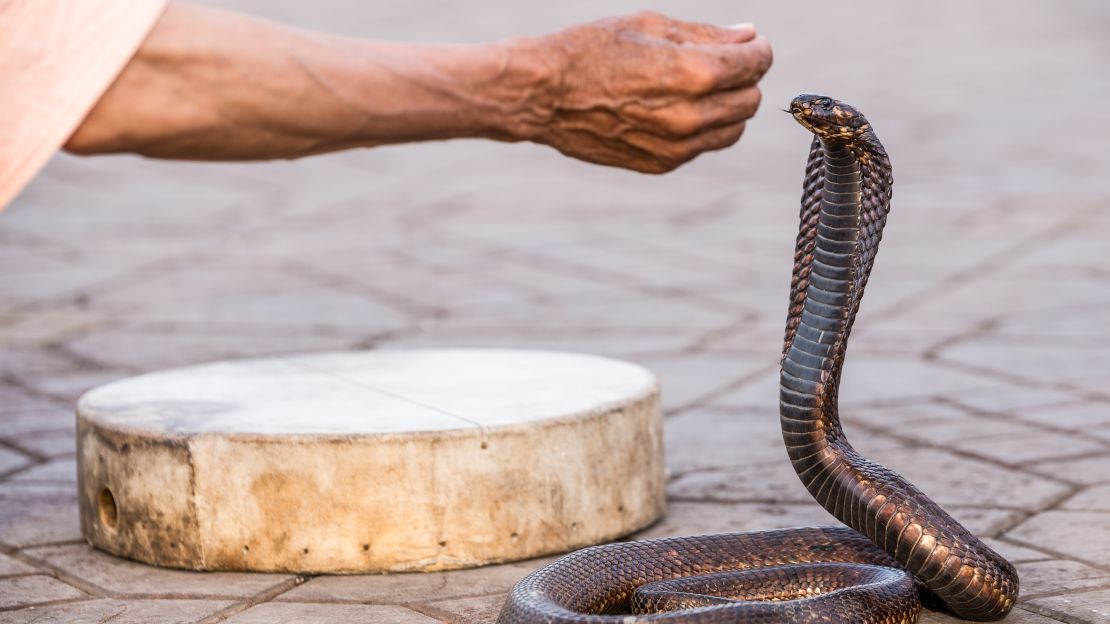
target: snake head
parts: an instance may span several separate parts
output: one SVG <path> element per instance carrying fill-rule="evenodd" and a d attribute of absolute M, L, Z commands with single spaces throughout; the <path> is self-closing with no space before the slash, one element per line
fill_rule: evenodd
<path fill-rule="evenodd" d="M 871 127 L 865 116 L 852 106 L 825 96 L 809 94 L 802 94 L 793 99 L 787 111 L 803 126 L 822 140 L 832 141 L 856 142 L 866 139 L 871 133 Z"/>

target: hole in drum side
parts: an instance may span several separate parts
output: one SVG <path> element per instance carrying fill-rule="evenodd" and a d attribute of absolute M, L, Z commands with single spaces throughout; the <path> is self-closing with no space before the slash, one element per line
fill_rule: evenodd
<path fill-rule="evenodd" d="M 98 502 L 99 516 L 102 524 L 108 529 L 112 531 L 116 530 L 118 526 L 118 510 L 115 498 L 108 486 L 101 489 L 98 498 Z"/>

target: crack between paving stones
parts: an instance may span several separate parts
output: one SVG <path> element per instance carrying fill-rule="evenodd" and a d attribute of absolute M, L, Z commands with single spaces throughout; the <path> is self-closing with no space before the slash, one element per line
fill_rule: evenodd
<path fill-rule="evenodd" d="M 481 598 L 507 594 L 507 589 L 471 594 L 463 594 L 428 600 L 400 601 L 396 602 L 388 601 L 371 601 L 349 598 L 336 597 L 314 598 L 298 597 L 294 599 L 281 599 L 272 601 L 280 603 L 315 604 L 334 604 L 380 606 L 398 607 L 412 609 L 416 606 L 427 605 L 464 599 Z M 389 576 L 389 574 L 368 574 L 362 576 Z M 402 572 L 397 574 L 423 574 Z M 464 571 L 464 569 L 455 571 Z"/>
<path fill-rule="evenodd" d="M 952 272 L 926 287 L 876 311 L 874 318 L 885 320 L 898 317 L 932 294 L 971 284 L 1004 267 L 1009 259 L 1019 253 L 1026 254 L 1034 250 L 1045 246 L 1066 234 L 1084 226 L 1083 216 L 1098 209 L 1098 205 L 1082 207 L 1064 216 L 1058 221 L 982 259 L 975 265 Z"/>
<path fill-rule="evenodd" d="M 1001 535 L 996 538 L 1021 547 L 1032 549 L 1049 555 L 1055 559 L 1062 560 L 1068 560 L 1086 565 L 1101 570 L 1110 571 L 1110 564 L 1098 562 L 1070 555 L 1015 537 L 1008 535 Z"/>
<path fill-rule="evenodd" d="M 1049 618 L 1067 624 L 1097 624 L 1095 620 L 1091 620 L 1075 616 L 1047 607 L 1027 603 L 1023 603 L 1021 608 L 1031 613 Z"/>
<path fill-rule="evenodd" d="M 1018 417 L 1011 416 L 1006 413 L 986 410 L 964 403 L 959 400 L 941 396 L 936 398 L 936 402 L 962 411 L 974 417 L 997 422 L 1002 422 L 1030 427 L 1042 431 L 1079 439 L 1100 444 L 1110 450 L 1110 443 L 1100 439 L 1093 439 L 1089 436 L 1069 428 L 1055 426 L 1037 421 L 1027 421 Z M 1031 464 L 1078 457 L 1080 455 L 1068 455 L 1055 458 L 1040 458 L 1027 462 Z M 1088 451 L 1085 455 L 1097 455 L 1107 451 Z M 1017 408 L 1012 411 L 1019 411 Z"/>
<path fill-rule="evenodd" d="M 93 601 L 95 598 L 84 597 L 82 598 L 62 599 L 50 601 L 27 603 L 23 603 L 11 606 L 0 606 L 0 612 L 8 612 L 47 607 L 60 605 Z"/>
<path fill-rule="evenodd" d="M 1033 594 L 1026 596 L 1020 598 L 1024 602 L 1046 598 L 1050 598 L 1094 592 L 1110 589 L 1110 580 L 1100 584 L 1081 588 L 1061 589 L 1059 590 Z"/>
<path fill-rule="evenodd" d="M 414 300 L 405 298 L 331 271 L 295 261 L 287 260 L 273 265 L 279 268 L 285 267 L 291 273 L 319 286 L 331 288 L 378 303 L 386 305 L 395 311 L 409 317 L 427 315 L 433 316 L 444 313 L 443 309 L 426 305 Z M 264 264 L 262 268 L 274 268 Z"/>
<path fill-rule="evenodd" d="M 1014 610 L 1019 610 L 1033 615 L 1037 615 L 1056 622 L 1062 622 L 1065 624 L 1069 624 L 1063 620 L 1058 619 L 1054 616 L 1038 613 L 1030 608 L 1026 608 L 1030 605 L 1019 604 L 1014 605 Z"/>
<path fill-rule="evenodd" d="M 779 364 L 762 366 L 739 378 L 701 396 L 680 407 L 670 410 L 665 414 L 666 418 L 674 417 L 683 412 L 698 408 L 735 390 L 741 388 L 745 385 L 774 370 L 778 369 Z"/>
<path fill-rule="evenodd" d="M 4 472 L 0 472 L 0 482 L 9 482 L 14 477 L 38 467 L 49 463 L 49 460 L 36 460 L 24 466 L 21 466 Z M 59 481 L 53 480 L 24 480 L 25 483 L 38 483 L 47 482 L 56 483 Z"/>
<path fill-rule="evenodd" d="M 885 436 L 913 447 L 926 448 L 944 452 L 963 458 L 989 464 L 1010 471 L 1022 472 L 1028 475 L 1048 480 L 1064 486 L 1074 488 L 1080 485 L 1059 478 L 1051 475 L 1044 475 L 1028 469 L 1024 466 L 1009 464 L 987 456 L 941 444 L 920 440 L 881 426 L 857 421 L 853 421 L 852 426 L 870 433 Z"/>
<path fill-rule="evenodd" d="M 758 315 L 752 312 L 740 313 L 735 320 L 726 326 L 706 331 L 690 345 L 684 349 L 683 353 L 693 354 L 702 353 L 713 344 L 737 335 L 750 328 L 754 322 L 758 320 Z"/>
<path fill-rule="evenodd" d="M 5 448 L 11 451 L 24 456 L 30 461 L 40 463 L 47 462 L 50 458 L 34 451 L 23 447 L 15 441 L 8 438 L 0 437 L 0 448 Z M 0 473 L 0 481 L 7 477 Z"/>
<path fill-rule="evenodd" d="M 953 369 L 963 373 L 971 373 L 1005 382 L 1010 385 L 1019 386 L 1027 388 L 1031 387 L 1069 392 L 1078 394 L 1083 400 L 1110 401 L 1110 394 L 1105 394 L 1082 387 L 1069 384 L 1065 382 L 1054 381 L 1048 382 L 1013 373 L 1000 371 L 943 357 L 937 356 L 929 362 L 941 368 Z"/>
<path fill-rule="evenodd" d="M 236 598 L 237 602 L 195 622 L 195 624 L 215 624 L 253 607 L 271 601 L 278 596 L 310 580 L 313 575 L 299 575 L 262 591 L 244 600 Z"/>
<path fill-rule="evenodd" d="M 160 593 L 133 593 L 112 591 L 82 578 L 47 560 L 36 557 L 22 550 L 7 554 L 11 557 L 42 570 L 42 574 L 50 576 L 93 597 L 122 600 L 214 600 L 237 601 L 243 600 L 241 595 L 226 594 Z M 308 577 L 298 576 L 278 584 L 256 595 L 264 595 L 268 591 L 275 591 L 290 583 L 290 588 L 304 582 L 297 580 Z M 285 588 L 274 594 L 282 593 L 289 588 Z"/>

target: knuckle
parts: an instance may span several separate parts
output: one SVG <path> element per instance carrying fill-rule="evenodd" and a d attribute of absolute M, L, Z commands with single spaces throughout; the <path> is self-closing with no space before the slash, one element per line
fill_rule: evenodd
<path fill-rule="evenodd" d="M 670 143 L 660 148 L 657 152 L 657 156 L 662 162 L 678 164 L 682 162 L 686 155 L 686 147 L 672 143 Z"/>
<path fill-rule="evenodd" d="M 686 110 L 670 114 L 665 120 L 664 125 L 671 132 L 677 135 L 689 135 L 696 134 L 707 123 L 703 116 L 692 110 Z"/>
<path fill-rule="evenodd" d="M 746 126 L 743 122 L 734 126 L 729 128 L 727 132 L 725 132 L 722 138 L 722 147 L 727 147 L 732 145 L 739 141 L 743 134 Z"/>
<path fill-rule="evenodd" d="M 757 77 L 762 77 L 769 69 L 773 63 L 773 53 L 769 41 L 759 36 L 754 42 L 756 53 L 756 73 Z"/>
<path fill-rule="evenodd" d="M 766 66 L 769 67 L 774 63 L 774 57 L 773 48 L 768 39 L 761 37 L 759 39 L 760 47 L 762 54 L 762 58 Z"/>
<path fill-rule="evenodd" d="M 717 67 L 707 62 L 698 59 L 697 61 L 687 62 L 684 71 L 684 77 L 687 84 L 692 90 L 698 93 L 703 93 L 711 90 L 719 79 Z"/>
<path fill-rule="evenodd" d="M 676 166 L 683 163 L 687 162 L 697 156 L 703 150 L 692 144 L 686 144 L 681 146 L 672 153 L 672 160 L 676 162 Z"/>
<path fill-rule="evenodd" d="M 762 95 L 761 90 L 757 87 L 750 87 L 745 94 L 745 99 L 743 107 L 746 113 L 745 117 L 748 118 L 752 117 L 757 112 L 762 100 Z"/>
<path fill-rule="evenodd" d="M 644 10 L 633 15 L 633 20 L 642 24 L 658 24 L 663 22 L 665 18 L 661 13 L 649 10 Z"/>

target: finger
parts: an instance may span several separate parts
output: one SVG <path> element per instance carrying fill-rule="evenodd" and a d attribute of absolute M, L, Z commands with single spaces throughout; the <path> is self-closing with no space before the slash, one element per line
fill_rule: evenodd
<path fill-rule="evenodd" d="M 623 137 L 628 144 L 652 155 L 662 165 L 673 169 L 705 152 L 723 149 L 736 143 L 743 134 L 745 122 L 738 123 L 709 129 L 693 137 L 676 141 L 646 133 L 638 132 L 626 133 Z"/>
<path fill-rule="evenodd" d="M 678 35 L 678 43 L 686 43 L 720 45 L 743 43 L 753 40 L 757 35 L 756 29 L 752 23 L 740 23 L 725 27 L 710 24 L 675 21 L 675 30 Z"/>
<path fill-rule="evenodd" d="M 769 42 L 765 38 L 757 37 L 748 43 L 727 45 L 699 45 L 695 48 L 701 53 L 690 70 L 700 79 L 690 81 L 692 87 L 700 87 L 706 91 L 719 90 L 729 90 L 753 85 L 759 81 L 769 69 L 773 61 L 773 56 Z"/>
<path fill-rule="evenodd" d="M 586 162 L 632 170 L 644 173 L 661 174 L 674 168 L 663 163 L 649 152 L 615 140 L 609 140 L 594 136 L 587 132 L 574 130 L 566 133 L 562 140 L 554 141 L 549 144 L 565 155 Z"/>
<path fill-rule="evenodd" d="M 690 43 L 715 44 L 745 43 L 757 37 L 754 25 L 750 23 L 738 23 L 728 27 L 677 20 L 655 12 L 646 11 L 635 15 L 631 19 L 639 31 L 647 35 L 663 38 L 679 44 Z"/>
<path fill-rule="evenodd" d="M 761 92 L 756 86 L 741 89 L 717 92 L 691 100 L 685 99 L 656 107 L 638 103 L 627 105 L 621 111 L 622 116 L 650 132 L 670 138 L 688 138 L 711 128 L 738 123 L 753 117 L 761 101 Z"/>

